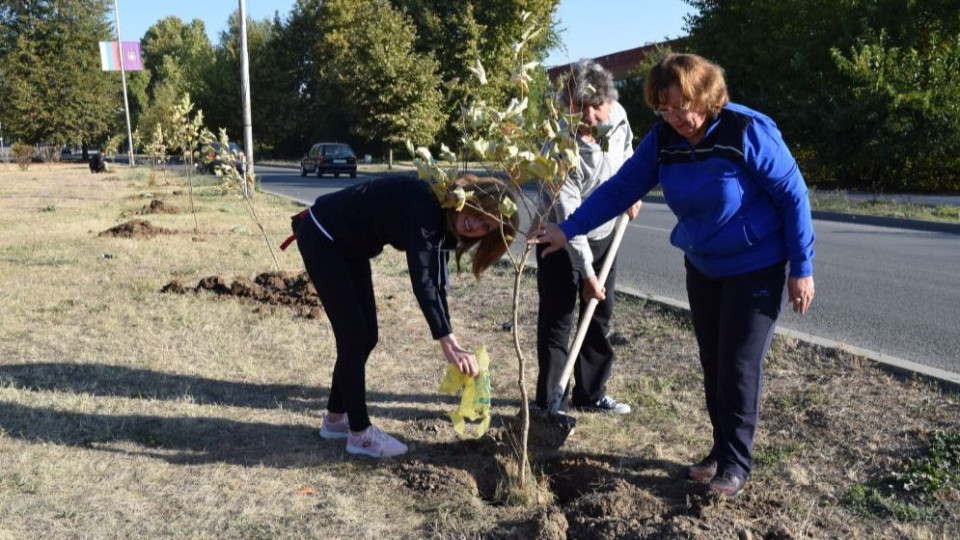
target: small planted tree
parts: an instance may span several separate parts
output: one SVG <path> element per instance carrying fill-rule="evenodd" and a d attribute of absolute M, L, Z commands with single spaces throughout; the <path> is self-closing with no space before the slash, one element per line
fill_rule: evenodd
<path fill-rule="evenodd" d="M 12 145 L 11 150 L 18 167 L 22 170 L 27 170 L 32 161 L 35 149 L 30 145 L 17 142 Z"/>
<path fill-rule="evenodd" d="M 145 149 L 149 159 L 152 160 L 154 167 L 161 168 L 165 173 L 167 154 L 168 151 L 166 138 L 161 124 L 157 123 L 155 128 L 152 133 L 149 141 Z"/>
<path fill-rule="evenodd" d="M 205 163 L 214 163 L 214 172 L 220 180 L 220 185 L 225 194 L 234 189 L 239 190 L 251 219 L 255 222 L 263 237 L 277 269 L 280 270 L 280 265 L 264 227 L 257 214 L 250 195 L 251 186 L 247 182 L 246 174 L 242 171 L 238 171 L 234 164 L 240 161 L 240 156 L 230 148 L 228 135 L 224 128 L 220 128 L 216 143 L 205 146 L 208 152 L 201 156 Z"/>
<path fill-rule="evenodd" d="M 156 169 L 161 169 L 163 173 L 163 178 L 166 182 L 166 170 L 167 148 L 166 140 L 162 126 L 158 121 L 154 130 L 151 132 L 150 137 L 144 149 L 148 159 L 152 164 L 152 168 L 150 172 L 150 185 L 154 184 L 156 176 Z"/>
<path fill-rule="evenodd" d="M 490 174 L 505 176 L 518 193 L 518 208 L 500 208 L 506 215 L 515 210 L 524 212 L 533 230 L 538 229 L 557 202 L 568 172 L 579 165 L 579 148 L 576 137 L 581 115 L 558 111 L 553 95 L 545 94 L 530 96 L 530 88 L 537 62 L 526 58 L 526 44 L 541 31 L 527 13 L 523 13 L 524 30 L 514 48 L 513 68 L 510 79 L 514 84 L 513 95 L 503 108 L 476 98 L 463 106 L 461 116 L 461 156 L 454 155 L 446 145 L 441 145 L 440 160 L 435 159 L 427 148 L 407 147 L 415 156 L 414 162 L 421 178 L 431 180 L 450 199 L 467 199 L 470 195 L 445 191 L 446 186 L 468 160 L 479 161 Z M 517 382 L 521 396 L 520 433 L 518 448 L 519 473 L 518 485 L 521 498 L 527 491 L 527 473 L 529 469 L 528 445 L 530 421 L 529 400 L 525 376 L 526 358 L 520 342 L 521 323 L 520 319 L 521 291 L 523 272 L 534 247 L 523 240 L 516 251 L 508 251 L 514 282 L 511 313 L 513 343 L 519 366 Z M 467 68 L 481 86 L 487 83 L 487 73 L 479 60 Z M 531 99 L 536 100 L 540 114 L 535 118 L 531 113 Z M 526 240 L 528 233 L 520 232 L 521 239 Z M 603 133 L 597 133 L 597 139 L 601 141 Z M 514 239 L 505 237 L 508 244 Z"/>
<path fill-rule="evenodd" d="M 119 152 L 119 148 L 123 141 L 123 136 L 119 134 L 115 134 L 108 139 L 104 145 L 103 150 L 104 157 L 108 157 L 115 162 Z"/>
<path fill-rule="evenodd" d="M 280 266 L 264 228 L 254 208 L 249 192 L 246 175 L 234 166 L 239 157 L 230 148 L 226 129 L 220 128 L 217 139 L 203 124 L 203 111 L 198 109 L 194 115 L 189 94 L 185 94 L 174 108 L 173 120 L 174 130 L 171 142 L 181 151 L 186 168 L 189 187 L 191 209 L 195 223 L 195 230 L 199 230 L 194 202 L 192 173 L 198 163 L 215 163 L 214 171 L 220 181 L 220 186 L 225 194 L 237 187 L 246 204 L 247 210 L 262 234 L 278 270 Z M 163 129 L 158 125 L 154 137 L 154 143 L 162 146 Z"/>
<path fill-rule="evenodd" d="M 195 166 L 198 149 L 203 142 L 212 140 L 212 134 L 203 125 L 203 112 L 199 110 L 191 116 L 194 107 L 189 94 L 185 94 L 173 109 L 173 129 L 172 140 L 174 147 L 180 150 L 186 168 L 191 211 L 193 215 L 195 224 L 195 233 L 199 230 L 194 201 L 192 172 Z"/>

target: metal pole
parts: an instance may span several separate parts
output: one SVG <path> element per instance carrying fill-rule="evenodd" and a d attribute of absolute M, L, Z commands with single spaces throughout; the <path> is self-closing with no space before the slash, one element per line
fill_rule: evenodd
<path fill-rule="evenodd" d="M 246 164 L 246 174 L 244 180 L 243 192 L 248 195 L 252 195 L 252 190 L 248 190 L 246 177 L 255 179 L 253 152 L 252 128 L 250 98 L 249 69 L 246 24 L 245 0 L 239 0 L 241 69 L 241 85 L 243 109 L 244 135 L 243 133 Z"/>
<path fill-rule="evenodd" d="M 6 151 L 5 153 L 3 145 L 2 126 L 2 122 L 0 122 L 0 154 L 2 154 L 4 162 L 7 162 Z"/>
<path fill-rule="evenodd" d="M 134 167 L 134 151 L 128 101 L 127 88 L 125 77 L 124 58 L 121 36 L 118 4 L 119 0 L 114 0 L 115 10 L 115 16 L 118 46 L 120 61 L 121 74 L 123 87 L 124 105 L 128 135 L 129 150 L 128 155 L 130 167 Z"/>

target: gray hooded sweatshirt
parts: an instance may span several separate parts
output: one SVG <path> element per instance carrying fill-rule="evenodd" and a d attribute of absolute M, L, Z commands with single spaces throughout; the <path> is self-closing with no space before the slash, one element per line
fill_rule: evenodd
<path fill-rule="evenodd" d="M 615 100 L 611 105 L 609 117 L 606 123 L 614 127 L 603 137 L 609 140 L 608 152 L 603 152 L 599 141 L 593 143 L 585 141 L 578 135 L 580 159 L 579 168 L 570 171 L 560 193 L 559 199 L 551 215 L 552 221 L 560 223 L 566 220 L 596 188 L 612 176 L 633 153 L 632 139 L 633 135 L 624 108 Z M 580 273 L 583 280 L 596 276 L 593 266 L 594 257 L 589 245 L 589 240 L 600 240 L 609 235 L 614 229 L 615 218 L 590 231 L 585 235 L 577 236 L 570 240 L 565 247 L 570 255 L 573 268 Z M 549 200 L 542 200 L 543 207 L 549 204 Z"/>

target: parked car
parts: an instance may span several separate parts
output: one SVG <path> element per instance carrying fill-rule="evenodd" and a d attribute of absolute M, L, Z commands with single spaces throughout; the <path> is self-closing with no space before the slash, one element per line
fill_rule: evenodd
<path fill-rule="evenodd" d="M 349 145 L 342 143 L 329 143 L 321 142 L 313 145 L 301 161 L 300 174 L 305 177 L 308 173 L 315 173 L 319 178 L 324 174 L 333 174 L 336 178 L 341 174 L 349 174 L 352 179 L 357 177 L 357 168 L 356 155 Z"/>
<path fill-rule="evenodd" d="M 205 145 L 202 149 L 197 167 L 200 173 L 215 174 L 216 167 L 224 164 L 220 156 L 220 150 L 221 146 L 219 142 L 214 142 Z M 237 143 L 230 141 L 228 144 L 230 153 L 233 158 L 232 164 L 242 177 L 244 173 L 246 163 L 244 151 Z"/>

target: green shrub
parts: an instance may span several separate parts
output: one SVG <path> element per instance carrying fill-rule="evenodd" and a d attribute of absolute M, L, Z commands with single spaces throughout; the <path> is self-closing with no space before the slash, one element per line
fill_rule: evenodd
<path fill-rule="evenodd" d="M 11 149 L 13 153 L 15 161 L 21 170 L 27 170 L 33 158 L 34 152 L 34 147 L 22 143 L 14 143 Z"/>

